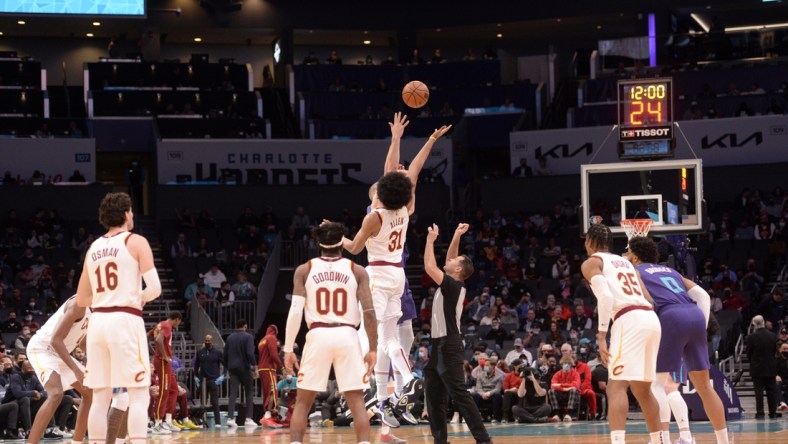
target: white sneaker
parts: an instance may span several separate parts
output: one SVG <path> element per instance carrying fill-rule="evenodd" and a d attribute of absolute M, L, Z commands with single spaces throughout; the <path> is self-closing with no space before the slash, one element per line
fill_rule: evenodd
<path fill-rule="evenodd" d="M 214 425 L 214 429 L 215 428 L 219 429 L 222 428 L 222 425 L 219 423 L 218 423 Z"/>
<path fill-rule="evenodd" d="M 257 428 L 258 426 L 258 425 L 255 421 L 250 418 L 247 418 L 244 423 L 244 427 L 247 428 Z"/>
<path fill-rule="evenodd" d="M 563 422 L 567 423 L 571 423 L 572 421 L 572 420 L 571 416 L 567 414 L 563 418 Z"/>
<path fill-rule="evenodd" d="M 173 433 L 176 433 L 181 431 L 181 429 L 174 425 L 165 421 L 166 422 L 162 422 L 162 427 L 168 430 Z"/>
<path fill-rule="evenodd" d="M 459 412 L 454 412 L 451 422 L 453 424 L 459 424 L 460 422 L 460 416 Z"/>
<path fill-rule="evenodd" d="M 226 422 L 228 428 L 236 428 L 237 426 L 237 425 L 234 419 L 230 419 L 228 418 Z"/>
<path fill-rule="evenodd" d="M 163 424 L 159 423 L 161 424 L 156 424 L 152 429 L 152 434 L 155 435 L 169 435 L 173 433 L 168 429 L 164 428 Z"/>
<path fill-rule="evenodd" d="M 62 437 L 65 439 L 69 439 L 73 438 L 73 434 L 68 432 L 69 431 L 65 430 L 56 427 L 51 430 L 52 433 Z"/>
<path fill-rule="evenodd" d="M 778 408 L 779 411 L 784 411 L 788 410 L 788 404 L 784 403 L 786 402 L 781 402 Z"/>

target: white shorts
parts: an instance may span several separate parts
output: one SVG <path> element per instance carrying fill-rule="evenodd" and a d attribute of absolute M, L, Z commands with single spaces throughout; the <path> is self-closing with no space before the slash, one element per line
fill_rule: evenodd
<path fill-rule="evenodd" d="M 612 325 L 610 347 L 611 362 L 608 366 L 609 372 L 609 379 L 614 380 L 653 382 L 656 376 L 656 364 L 661 336 L 661 326 L 656 313 L 650 310 L 632 310 L 618 318 Z"/>
<path fill-rule="evenodd" d="M 370 286 L 376 317 L 379 322 L 387 321 L 391 319 L 398 319 L 402 316 L 401 303 L 401 298 L 404 291 L 406 276 L 403 268 L 394 266 L 382 265 L 384 266 L 369 266 L 365 267 L 370 279 Z"/>
<path fill-rule="evenodd" d="M 330 370 L 333 365 L 339 392 L 359 390 L 366 390 L 369 386 L 369 381 L 365 378 L 366 368 L 361 351 L 358 333 L 354 328 L 347 326 L 338 327 L 321 327 L 310 330 L 307 334 L 305 344 L 298 374 L 297 387 L 301 389 L 318 392 L 326 391 Z"/>
<path fill-rule="evenodd" d="M 86 351 L 88 358 L 85 376 L 85 386 L 92 388 L 150 387 L 150 368 L 148 342 L 142 317 L 123 312 L 99 312 L 92 314 L 90 322 L 88 326 Z"/>
<path fill-rule="evenodd" d="M 57 373 L 60 377 L 62 390 L 70 390 L 77 381 L 77 377 L 71 369 L 50 346 L 38 343 L 38 341 L 31 340 L 26 350 L 29 359 L 42 385 L 46 386 L 47 382 L 53 373 Z M 81 363 L 71 356 L 71 358 L 84 372 L 85 368 Z"/>

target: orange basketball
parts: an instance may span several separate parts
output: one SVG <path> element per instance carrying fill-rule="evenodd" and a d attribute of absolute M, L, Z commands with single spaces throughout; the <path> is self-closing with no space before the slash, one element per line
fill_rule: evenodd
<path fill-rule="evenodd" d="M 427 102 L 429 98 L 429 89 L 423 82 L 414 80 L 405 85 L 402 91 L 402 98 L 406 105 L 415 109 L 423 107 Z"/>

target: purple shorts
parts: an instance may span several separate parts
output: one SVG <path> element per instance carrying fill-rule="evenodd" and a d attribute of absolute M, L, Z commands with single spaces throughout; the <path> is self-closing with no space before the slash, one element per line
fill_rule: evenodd
<path fill-rule="evenodd" d="M 659 317 L 662 328 L 662 332 L 657 361 L 657 373 L 664 373 L 678 372 L 684 370 L 688 372 L 706 370 L 710 368 L 708 345 L 707 340 L 705 319 L 700 309 L 694 304 L 676 304 L 666 306 L 659 311 Z"/>
<path fill-rule="evenodd" d="M 400 324 L 406 321 L 414 319 L 418 317 L 418 315 L 412 293 L 409 287 L 408 282 L 406 278 L 405 287 L 403 293 L 401 297 L 401 307 L 402 315 L 398 322 Z"/>

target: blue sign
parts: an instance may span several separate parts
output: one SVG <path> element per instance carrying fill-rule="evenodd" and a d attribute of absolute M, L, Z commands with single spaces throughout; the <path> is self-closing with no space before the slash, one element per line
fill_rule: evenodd
<path fill-rule="evenodd" d="M 19 14 L 41 14 L 54 15 L 65 14 L 69 15 L 118 16 L 145 16 L 145 0 L 0 0 L 0 13 Z"/>
<path fill-rule="evenodd" d="M 727 378 L 716 367 L 712 366 L 709 371 L 710 378 L 713 388 L 720 398 L 724 407 L 727 420 L 735 420 L 744 419 L 744 414 L 736 390 Z M 681 393 L 690 411 L 690 419 L 696 421 L 706 421 L 708 418 L 703 407 L 702 401 L 690 381 L 688 384 L 681 387 Z"/>

